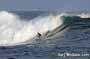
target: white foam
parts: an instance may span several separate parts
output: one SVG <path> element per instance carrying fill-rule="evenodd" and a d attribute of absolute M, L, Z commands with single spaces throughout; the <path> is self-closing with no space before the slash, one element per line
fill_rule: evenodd
<path fill-rule="evenodd" d="M 5 45 L 11 43 L 15 34 L 15 32 L 19 31 L 19 29 L 23 27 L 23 22 L 22 22 L 18 19 L 21 19 L 16 15 L 12 13 L 10 13 L 6 11 L 0 11 L 0 45 Z"/>
<path fill-rule="evenodd" d="M 0 14 L 0 45 L 5 45 L 3 46 L 10 45 L 15 45 L 19 44 L 28 40 L 31 42 L 32 42 L 32 38 L 33 38 L 37 35 L 37 31 L 38 32 L 42 34 L 48 31 L 51 31 L 63 23 L 62 22 L 60 19 L 60 16 L 62 15 L 55 15 L 51 14 L 47 16 L 41 16 L 37 17 L 32 20 L 25 23 L 21 20 L 19 16 L 15 14 L 7 12 L 8 11 L 1 11 Z"/>
<path fill-rule="evenodd" d="M 79 16 L 82 18 L 90 18 L 90 14 L 88 13 L 83 13 L 76 15 Z"/>

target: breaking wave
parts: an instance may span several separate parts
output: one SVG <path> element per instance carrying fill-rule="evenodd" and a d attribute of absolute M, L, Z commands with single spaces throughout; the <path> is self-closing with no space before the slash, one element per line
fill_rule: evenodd
<path fill-rule="evenodd" d="M 45 16 L 41 16 L 43 15 L 34 18 L 34 19 L 28 21 L 24 20 L 22 20 L 19 16 L 19 15 L 9 12 L 5 11 L 0 11 L 0 46 L 5 46 L 9 45 L 7 46 L 12 45 L 16 45 L 29 40 L 30 43 L 32 43 L 34 37 L 36 37 L 38 32 L 42 34 L 43 35 L 49 31 L 51 31 L 51 32 L 57 28 L 61 26 L 66 24 L 66 25 L 71 23 L 74 22 L 72 18 L 73 17 L 65 17 L 67 16 L 71 16 L 73 15 L 69 15 L 65 13 L 59 13 L 57 14 L 51 13 Z M 81 18 L 85 18 L 90 17 L 89 14 L 87 14 L 88 16 L 85 15 L 84 17 L 84 14 L 77 14 L 79 15 L 75 15 L 81 17 Z"/>
<path fill-rule="evenodd" d="M 56 15 L 57 16 L 53 16 L 52 14 L 49 16 L 41 16 L 34 18 L 34 19 L 27 22 L 28 21 L 22 21 L 19 16 L 20 15 L 16 15 L 16 14 L 5 11 L 0 11 L 0 45 L 12 45 L 20 43 L 28 40 L 33 40 L 31 39 L 37 35 L 37 31 L 38 32 L 42 34 L 49 30 L 50 31 L 57 27 L 58 25 L 62 24 L 62 21 L 60 20 L 60 16 Z"/>

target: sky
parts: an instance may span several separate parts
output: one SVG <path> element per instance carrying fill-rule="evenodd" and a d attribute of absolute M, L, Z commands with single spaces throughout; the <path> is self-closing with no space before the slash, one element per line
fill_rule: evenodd
<path fill-rule="evenodd" d="M 90 10 L 90 0 L 0 0 L 0 10 L 63 10 L 61 11 L 66 10 Z"/>

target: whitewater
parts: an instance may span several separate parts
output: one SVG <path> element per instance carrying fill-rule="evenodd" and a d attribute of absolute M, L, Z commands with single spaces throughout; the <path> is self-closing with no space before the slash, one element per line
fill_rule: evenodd
<path fill-rule="evenodd" d="M 34 19 L 27 22 L 28 21 L 22 21 L 19 16 L 13 13 L 12 13 L 5 11 L 0 11 L 0 46 L 11 45 L 16 45 L 28 40 L 31 42 L 29 43 L 31 43 L 33 39 L 37 34 L 37 32 L 41 33 L 43 36 L 45 32 L 54 30 L 54 29 L 62 24 L 62 20 L 61 22 L 60 17 L 62 15 L 55 15 L 51 14 L 48 16 L 41 16 L 34 18 Z"/>

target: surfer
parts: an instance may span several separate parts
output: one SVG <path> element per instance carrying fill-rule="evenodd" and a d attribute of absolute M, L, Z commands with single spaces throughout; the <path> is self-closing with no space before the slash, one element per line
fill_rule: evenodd
<path fill-rule="evenodd" d="M 40 38 L 42 35 L 38 32 L 37 31 L 37 36 L 40 40 Z"/>
<path fill-rule="evenodd" d="M 37 37 L 36 41 L 41 41 L 41 35 L 42 37 L 41 33 L 37 32 Z"/>

